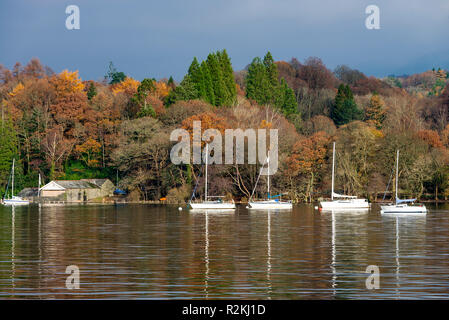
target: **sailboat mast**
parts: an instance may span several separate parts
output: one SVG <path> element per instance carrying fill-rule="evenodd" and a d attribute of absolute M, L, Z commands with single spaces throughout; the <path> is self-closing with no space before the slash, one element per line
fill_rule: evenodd
<path fill-rule="evenodd" d="M 331 200 L 333 200 L 334 196 L 334 180 L 335 164 L 335 142 L 333 142 L 333 149 L 332 166 L 332 178 L 331 195 Z"/>
<path fill-rule="evenodd" d="M 398 166 L 399 162 L 399 150 L 397 150 L 396 168 L 395 191 L 395 201 L 397 205 L 398 197 L 398 170 L 399 164 Z"/>
<path fill-rule="evenodd" d="M 15 164 L 15 160 L 13 157 L 12 172 L 12 188 L 11 199 L 14 195 L 14 170 Z"/>
<path fill-rule="evenodd" d="M 208 145 L 206 142 L 206 151 L 205 168 L 205 201 L 207 201 L 207 189 L 208 185 L 207 181 L 208 177 L 208 155 L 209 157 L 208 150 Z"/>
<path fill-rule="evenodd" d="M 269 159 L 269 155 L 267 158 L 267 163 L 268 169 L 267 167 L 268 172 L 267 181 L 267 189 L 268 199 L 270 199 L 270 170 Z"/>

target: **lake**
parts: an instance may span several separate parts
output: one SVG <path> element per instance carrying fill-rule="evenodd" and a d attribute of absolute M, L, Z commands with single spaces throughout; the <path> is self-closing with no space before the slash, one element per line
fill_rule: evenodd
<path fill-rule="evenodd" d="M 233 213 L 193 213 L 186 210 L 179 211 L 177 206 L 147 205 L 134 205 L 112 206 L 99 205 L 44 207 L 33 206 L 12 208 L 0 206 L 0 299 L 54 299 L 79 298 L 112 299 L 121 298 L 144 299 L 418 299 L 449 298 L 449 204 L 432 204 L 427 216 L 398 217 L 394 216 L 381 216 L 376 205 L 367 213 L 320 213 L 309 205 L 295 205 L 293 211 L 281 212 L 247 211 L 243 205 Z M 80 273 L 80 289 L 66 289 L 66 266 L 77 265 Z M 369 275 L 366 270 L 369 265 L 378 266 L 380 273 L 380 289 L 367 290 L 366 281 Z"/>

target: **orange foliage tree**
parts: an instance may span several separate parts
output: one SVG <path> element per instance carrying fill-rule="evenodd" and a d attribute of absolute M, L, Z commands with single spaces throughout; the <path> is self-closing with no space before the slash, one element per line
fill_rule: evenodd
<path fill-rule="evenodd" d="M 287 162 L 292 184 L 301 174 L 306 182 L 305 190 L 303 190 L 303 195 L 306 200 L 312 201 L 313 191 L 314 193 L 314 187 L 318 181 L 317 182 L 317 177 L 326 163 L 326 156 L 328 148 L 329 137 L 325 132 L 321 131 L 309 137 L 302 137 L 293 147 L 292 154 L 287 158 Z"/>

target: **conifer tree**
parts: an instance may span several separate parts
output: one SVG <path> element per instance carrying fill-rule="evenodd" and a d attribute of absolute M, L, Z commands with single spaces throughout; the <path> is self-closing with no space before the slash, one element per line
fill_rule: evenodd
<path fill-rule="evenodd" d="M 358 108 L 355 102 L 351 89 L 348 85 L 341 84 L 338 89 L 337 95 L 336 95 L 334 107 L 332 111 L 331 116 L 334 121 L 336 125 L 342 125 L 350 122 L 356 120 L 361 120 L 363 116 L 363 112 Z"/>
<path fill-rule="evenodd" d="M 280 92 L 281 101 L 279 105 L 282 112 L 287 116 L 291 114 L 297 113 L 297 103 L 296 98 L 294 92 L 288 85 L 284 78 L 281 79 L 281 80 L 279 93 Z"/>
<path fill-rule="evenodd" d="M 170 88 L 174 89 L 176 86 L 174 80 L 172 76 L 170 76 L 170 78 L 168 80 L 167 84 Z"/>
<path fill-rule="evenodd" d="M 263 62 L 266 69 L 268 79 L 270 88 L 271 90 L 275 90 L 278 86 L 279 84 L 277 67 L 270 52 L 267 52 L 267 53 L 264 58 Z"/>
<path fill-rule="evenodd" d="M 211 77 L 212 81 L 212 85 L 215 99 L 214 104 L 217 106 L 224 105 L 226 102 L 228 97 L 227 96 L 223 79 L 223 76 L 220 64 L 219 63 L 218 58 L 216 54 L 209 54 L 206 61 Z"/>
<path fill-rule="evenodd" d="M 87 93 L 88 100 L 91 100 L 94 96 L 98 95 L 97 94 L 96 88 L 93 82 L 90 82 L 90 83 Z"/>
<path fill-rule="evenodd" d="M 232 66 L 230 59 L 225 49 L 221 52 L 218 52 L 217 54 L 220 62 L 223 74 L 223 80 L 226 87 L 228 99 L 227 104 L 232 104 L 235 102 L 236 94 L 236 87 L 233 69 Z"/>
<path fill-rule="evenodd" d="M 297 104 L 294 92 L 288 85 L 285 79 L 278 80 L 278 72 L 277 67 L 270 52 L 268 52 L 262 61 L 260 58 L 256 57 L 252 62 L 248 69 L 248 73 L 246 79 L 246 97 L 253 100 L 260 104 L 269 104 L 280 109 L 284 114 L 288 115 L 297 112 Z"/>
<path fill-rule="evenodd" d="M 202 80 L 204 84 L 205 94 L 205 101 L 213 105 L 215 105 L 215 97 L 212 79 L 211 76 L 208 65 L 204 60 L 201 64 L 201 70 L 203 78 Z"/>
<path fill-rule="evenodd" d="M 11 120 L 0 120 L 0 189 L 3 190 L 5 189 L 11 168 L 13 158 L 17 158 L 15 159 L 18 160 L 18 141 L 17 134 L 14 128 Z"/>
<path fill-rule="evenodd" d="M 201 99 L 211 104 L 216 106 L 233 105 L 236 100 L 236 86 L 231 62 L 225 49 L 223 51 L 209 54 L 206 60 L 199 63 L 196 57 L 194 58 L 189 68 L 188 73 L 181 84 L 193 85 L 195 89 L 196 95 L 192 96 L 192 88 L 180 88 L 172 91 L 166 99 L 166 105 L 170 105 L 178 99 L 182 100 L 187 99 Z"/>
<path fill-rule="evenodd" d="M 266 69 L 260 58 L 256 56 L 253 60 L 248 69 L 248 73 L 246 79 L 246 94 L 247 98 L 255 101 L 260 104 L 265 104 L 269 103 L 269 97 L 268 93 L 269 89 L 269 83 Z"/>
<path fill-rule="evenodd" d="M 203 77 L 201 68 L 196 57 L 195 56 L 189 68 L 188 73 L 190 79 L 194 84 L 196 88 L 198 95 L 197 99 L 198 98 L 206 99 L 206 93 L 204 81 L 204 77 Z"/>

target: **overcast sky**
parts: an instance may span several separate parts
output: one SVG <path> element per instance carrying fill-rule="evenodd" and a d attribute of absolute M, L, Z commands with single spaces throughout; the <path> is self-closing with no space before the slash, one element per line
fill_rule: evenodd
<path fill-rule="evenodd" d="M 118 70 L 140 80 L 146 77 L 162 78 L 172 76 L 181 81 L 194 55 L 203 60 L 209 52 L 226 48 L 231 58 L 235 70 L 243 69 L 255 56 L 263 56 L 269 49 L 276 60 L 289 60 L 295 56 L 301 61 L 310 56 L 319 56 L 330 69 L 340 64 L 346 64 L 369 75 L 382 76 L 390 74 L 417 73 L 436 67 L 449 68 L 449 0 L 371 0 L 344 0 L 151 0 L 70 0 L 0 0 L 0 63 L 10 68 L 18 61 L 25 65 L 32 57 L 37 57 L 56 72 L 66 69 L 79 70 L 83 79 L 101 79 L 107 71 L 108 61 L 113 61 Z M 365 8 L 372 3 L 380 8 L 380 30 L 368 30 L 365 26 Z M 80 12 L 80 30 L 67 30 L 65 25 L 67 5 L 78 5 Z"/>

